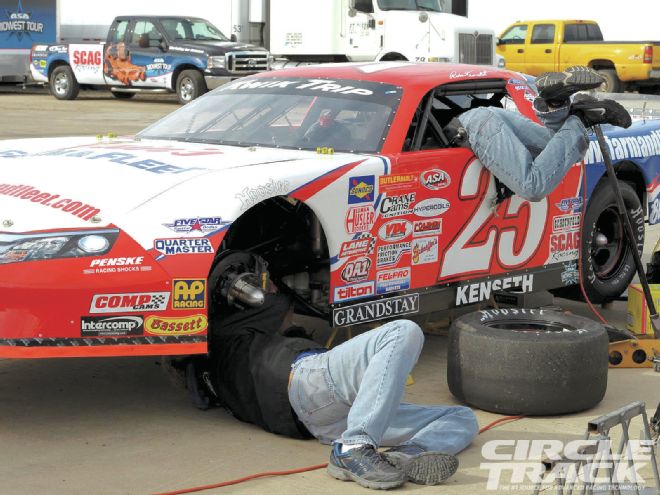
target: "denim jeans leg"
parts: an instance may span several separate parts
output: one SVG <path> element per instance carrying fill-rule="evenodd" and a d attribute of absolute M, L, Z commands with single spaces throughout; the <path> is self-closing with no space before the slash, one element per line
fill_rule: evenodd
<path fill-rule="evenodd" d="M 556 134 L 516 113 L 497 108 L 484 107 L 471 110 L 461 115 L 459 119 L 467 131 L 471 147 L 484 166 L 513 191 L 524 198 L 533 201 L 538 201 L 549 194 L 558 184 L 572 165 L 582 159 L 588 146 L 586 131 L 577 117 L 569 116 Z"/>
<path fill-rule="evenodd" d="M 406 379 L 417 361 L 423 345 L 423 333 L 415 323 L 405 320 L 397 320 L 357 336 L 323 354 L 304 359 L 295 368 L 289 395 L 294 410 L 313 435 L 323 442 L 336 441 L 349 445 L 366 443 L 379 446 L 385 431 L 396 414 L 404 393 Z M 330 383 L 327 387 L 320 378 L 310 382 L 307 368 L 326 363 Z M 329 402 L 325 408 L 312 396 L 321 397 L 320 402 Z M 313 407 L 307 403 L 313 400 L 317 402 Z M 327 393 L 328 388 L 332 388 L 332 394 Z"/>
<path fill-rule="evenodd" d="M 402 403 L 399 407 L 395 416 L 383 437 L 382 445 L 391 446 L 413 443 L 427 450 L 452 454 L 456 454 L 466 448 L 478 434 L 479 426 L 474 413 L 470 408 L 462 406 L 422 405 L 416 404 Z"/>

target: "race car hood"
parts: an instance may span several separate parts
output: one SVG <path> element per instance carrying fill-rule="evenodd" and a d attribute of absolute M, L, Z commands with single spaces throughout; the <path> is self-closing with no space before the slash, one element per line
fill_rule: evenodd
<path fill-rule="evenodd" d="M 224 192 L 232 197 L 261 178 L 277 177 L 290 172 L 291 164 L 319 161 L 315 152 L 266 148 L 244 148 L 169 141 L 81 138 L 55 138 L 8 141 L 0 142 L 0 231 L 22 232 L 66 228 L 91 227 L 112 224 L 122 227 L 120 220 L 136 210 L 159 208 L 150 205 L 166 198 L 182 212 L 190 204 L 197 204 L 199 198 L 184 197 L 175 194 L 182 184 L 213 182 L 222 185 Z M 355 155 L 339 155 L 311 168 L 320 173 L 355 159 Z M 218 211 L 223 201 L 221 197 L 214 200 Z M 211 189 L 203 193 L 214 195 Z M 199 215 L 213 213 L 197 211 Z"/>

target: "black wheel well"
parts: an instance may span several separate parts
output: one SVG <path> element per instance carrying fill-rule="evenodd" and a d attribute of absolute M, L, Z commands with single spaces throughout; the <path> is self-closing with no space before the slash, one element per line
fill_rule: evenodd
<path fill-rule="evenodd" d="M 381 57 L 379 61 L 407 61 L 408 59 L 403 55 L 397 52 L 390 52 Z"/>
<path fill-rule="evenodd" d="M 315 270 L 329 268 L 328 244 L 322 226 L 313 210 L 303 202 L 287 196 L 276 196 L 260 202 L 250 207 L 231 224 L 217 252 L 217 256 L 228 250 L 246 251 L 257 254 L 269 263 L 269 271 L 274 281 L 281 280 L 284 276 L 306 271 L 311 272 Z M 315 232 L 319 239 L 315 240 Z"/>
<path fill-rule="evenodd" d="M 590 67 L 596 70 L 611 69 L 615 70 L 615 65 L 612 61 L 605 59 L 596 59 L 598 60 L 593 60 L 589 63 L 589 67 Z"/>
<path fill-rule="evenodd" d="M 195 70 L 199 72 L 202 76 L 204 72 L 194 65 L 190 64 L 183 64 L 176 67 L 172 74 L 172 89 L 176 91 L 176 83 L 179 76 L 182 71 L 186 70 Z"/>
<path fill-rule="evenodd" d="M 642 173 L 638 165 L 630 161 L 622 161 L 615 164 L 614 166 L 617 179 L 627 183 L 634 189 L 639 199 L 645 214 L 647 209 L 646 194 L 646 184 Z M 609 179 L 605 173 L 599 181 L 597 185 L 598 186 Z"/>
<path fill-rule="evenodd" d="M 48 70 L 48 80 L 49 78 L 49 81 L 53 71 L 57 68 L 61 66 L 69 66 L 71 65 L 62 60 L 56 60 L 49 65 Z"/>

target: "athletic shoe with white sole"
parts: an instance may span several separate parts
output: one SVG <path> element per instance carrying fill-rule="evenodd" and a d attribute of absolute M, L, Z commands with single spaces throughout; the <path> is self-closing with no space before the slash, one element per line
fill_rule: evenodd
<path fill-rule="evenodd" d="M 329 475 L 339 480 L 348 481 L 354 481 L 364 487 L 372 489 L 389 489 L 398 487 L 405 483 L 406 475 L 399 469 L 388 462 L 382 453 L 378 452 L 372 445 L 366 445 L 349 450 L 341 454 L 341 444 L 336 443 L 333 447 L 327 469 Z"/>
<path fill-rule="evenodd" d="M 539 96 L 555 107 L 564 105 L 572 94 L 581 91 L 595 89 L 602 85 L 604 80 L 595 70 L 582 66 L 574 66 L 568 68 L 562 72 L 547 72 L 540 75 L 536 80 L 536 85 L 539 91 Z"/>
<path fill-rule="evenodd" d="M 627 128 L 632 124 L 630 115 L 620 103 L 609 99 L 599 100 L 588 95 L 576 95 L 570 107 L 570 114 L 578 116 L 586 128 L 598 124 L 609 124 L 620 127 Z"/>
<path fill-rule="evenodd" d="M 456 456 L 439 452 L 426 451 L 417 445 L 407 444 L 390 448 L 384 452 L 386 459 L 395 466 L 404 472 L 408 480 L 416 484 L 431 485 L 436 485 L 443 482 L 453 475 L 457 471 L 459 464 L 458 460 Z"/>

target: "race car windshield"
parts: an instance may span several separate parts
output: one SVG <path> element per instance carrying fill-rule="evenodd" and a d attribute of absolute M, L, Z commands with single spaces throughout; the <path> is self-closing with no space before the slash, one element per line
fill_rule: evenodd
<path fill-rule="evenodd" d="M 162 19 L 161 23 L 167 34 L 171 40 L 191 40 L 214 41 L 230 41 L 218 28 L 203 20 L 193 19 L 186 19 L 174 18 L 172 19 Z"/>
<path fill-rule="evenodd" d="M 380 150 L 402 94 L 401 87 L 365 81 L 313 79 L 252 78 L 230 83 L 174 112 L 140 133 L 138 137 L 242 146 L 257 146 L 312 150 L 319 148 L 331 148 L 337 151 L 374 153 Z"/>

